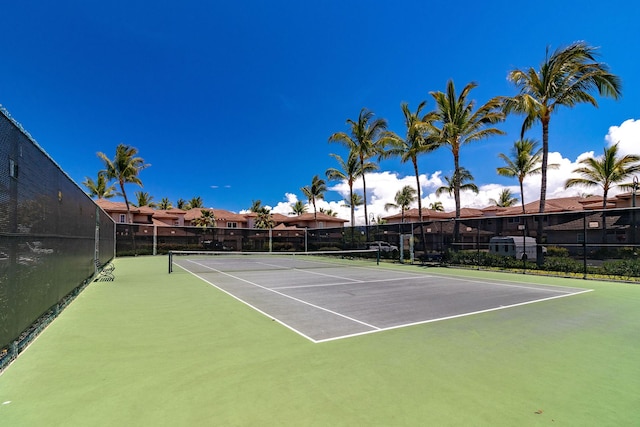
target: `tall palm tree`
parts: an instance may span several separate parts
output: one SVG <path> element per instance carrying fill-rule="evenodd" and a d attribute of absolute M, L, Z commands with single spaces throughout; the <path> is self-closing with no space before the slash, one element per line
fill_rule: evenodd
<path fill-rule="evenodd" d="M 509 177 L 517 177 L 520 188 L 520 196 L 522 204 L 522 212 L 525 213 L 525 203 L 523 191 L 523 181 L 527 176 L 540 174 L 542 170 L 541 166 L 542 148 L 538 148 L 539 143 L 533 139 L 525 138 L 515 142 L 512 148 L 511 157 L 501 152 L 498 156 L 506 163 L 506 166 L 498 167 L 497 172 L 499 175 Z M 552 164 L 547 168 L 556 168 L 560 165 Z"/>
<path fill-rule="evenodd" d="M 318 223 L 317 219 L 316 200 L 324 198 L 324 194 L 327 190 L 326 184 L 324 180 L 315 175 L 312 179 L 312 182 L 310 186 L 306 186 L 301 188 L 301 190 L 305 196 L 313 206 L 314 212 L 314 219 L 316 223 L 316 228 Z"/>
<path fill-rule="evenodd" d="M 108 185 L 105 175 L 98 172 L 97 181 L 94 182 L 91 178 L 87 177 L 84 182 L 83 180 L 83 184 L 89 191 L 89 197 L 96 197 L 99 199 L 108 199 L 113 197 L 117 195 L 115 191 L 115 184 Z"/>
<path fill-rule="evenodd" d="M 399 157 L 402 164 L 411 161 L 413 167 L 416 181 L 419 221 L 423 222 L 421 194 L 421 189 L 417 159 L 419 155 L 433 151 L 439 147 L 438 142 L 434 136 L 429 134 L 427 125 L 433 122 L 436 118 L 434 111 L 423 115 L 422 111 L 426 105 L 426 101 L 422 101 L 418 106 L 415 112 L 411 111 L 407 103 L 401 103 L 401 109 L 405 118 L 406 136 L 404 139 L 393 133 L 389 132 L 385 134 L 388 138 L 389 148 L 382 154 L 382 158 Z"/>
<path fill-rule="evenodd" d="M 539 122 L 542 128 L 542 142 L 541 187 L 539 213 L 543 213 L 545 209 L 549 144 L 548 132 L 551 115 L 561 106 L 572 107 L 580 103 L 589 103 L 597 108 L 598 104 L 592 93 L 596 91 L 602 96 L 618 99 L 621 95 L 621 79 L 610 72 L 608 65 L 596 61 L 597 49 L 581 41 L 555 51 L 551 55 L 547 46 L 545 57 L 538 70 L 532 67 L 523 70 L 515 69 L 509 72 L 508 79 L 514 83 L 519 92 L 515 97 L 503 97 L 505 114 L 516 113 L 525 115 L 521 133 L 521 139 L 529 128 Z M 539 232 L 543 222 L 539 221 Z"/>
<path fill-rule="evenodd" d="M 404 218 L 405 211 L 409 209 L 411 204 L 415 202 L 417 197 L 417 191 L 412 186 L 407 185 L 397 192 L 394 199 L 396 203 L 389 203 L 385 204 L 385 210 L 393 208 L 401 208 L 401 223 L 405 223 L 405 216 Z"/>
<path fill-rule="evenodd" d="M 466 168 L 460 166 L 459 171 L 459 178 L 456 178 L 458 174 L 454 173 L 451 177 L 445 176 L 444 179 L 448 184 L 438 188 L 435 193 L 437 197 L 446 192 L 450 197 L 455 193 L 457 185 L 458 192 L 463 191 L 471 191 L 476 194 L 480 193 L 478 187 L 472 182 L 474 178 Z"/>
<path fill-rule="evenodd" d="M 307 209 L 307 207 L 305 203 L 299 200 L 298 200 L 291 206 L 292 208 L 292 213 L 298 216 L 304 213 L 306 213 Z"/>
<path fill-rule="evenodd" d="M 453 154 L 454 162 L 454 169 L 452 187 L 455 204 L 455 219 L 460 218 L 460 195 L 462 174 L 460 170 L 459 160 L 460 150 L 463 145 L 497 135 L 502 135 L 504 132 L 492 126 L 504 120 L 504 113 L 500 110 L 501 104 L 499 98 L 493 98 L 486 103 L 476 108 L 475 101 L 468 99 L 471 91 L 478 85 L 474 82 L 468 83 L 457 96 L 453 80 L 448 80 L 446 92 L 429 92 L 436 102 L 436 108 L 435 112 L 438 124 L 430 125 L 432 134 L 437 134 L 441 145 L 448 146 Z M 454 231 L 454 238 L 457 243 L 459 236 L 456 220 L 456 227 Z"/>
<path fill-rule="evenodd" d="M 618 156 L 618 143 L 604 149 L 604 155 L 600 158 L 593 158 L 593 157 L 582 159 L 579 163 L 583 165 L 572 172 L 581 174 L 582 178 L 571 178 L 566 181 L 565 188 L 577 186 L 594 187 L 601 187 L 603 191 L 603 243 L 606 242 L 606 209 L 609 190 L 615 185 L 624 181 L 632 175 L 640 171 L 640 156 L 636 155 L 625 155 L 621 157 Z M 619 186 L 627 189 L 633 185 L 627 183 Z"/>
<path fill-rule="evenodd" d="M 330 155 L 336 159 L 340 166 L 340 168 L 330 168 L 326 170 L 325 174 L 328 180 L 342 180 L 346 181 L 349 187 L 349 200 L 353 200 L 356 194 L 353 191 L 353 186 L 356 179 L 368 172 L 370 172 L 378 169 L 378 164 L 366 160 L 363 165 L 360 164 L 359 157 L 352 152 L 350 152 L 346 161 L 341 156 L 332 153 Z M 349 205 L 351 213 L 351 226 L 355 226 L 355 207 L 364 203 L 355 204 L 351 203 Z"/>
<path fill-rule="evenodd" d="M 157 206 L 159 209 L 164 210 L 169 210 L 173 208 L 172 204 L 169 200 L 169 199 L 165 197 L 161 199 L 161 200 Z"/>
<path fill-rule="evenodd" d="M 153 207 L 151 208 L 156 207 L 156 204 L 152 201 L 154 196 L 150 196 L 148 192 L 137 191 L 134 195 L 136 196 L 137 202 L 136 206 L 139 207 L 144 206 Z"/>
<path fill-rule="evenodd" d="M 381 118 L 373 119 L 374 113 L 362 107 L 357 120 L 347 119 L 347 123 L 350 127 L 350 134 L 342 132 L 335 133 L 329 137 L 329 142 L 336 142 L 340 143 L 349 149 L 350 153 L 356 155 L 360 161 L 360 165 L 363 170 L 365 162 L 373 157 L 378 156 L 383 150 L 383 142 L 380 137 L 387 127 L 387 121 Z M 364 173 L 362 174 L 363 184 L 364 212 L 365 216 L 365 225 L 368 225 L 368 221 L 366 189 L 366 181 Z"/>
<path fill-rule="evenodd" d="M 142 188 L 142 182 L 139 177 L 139 172 L 148 166 L 141 157 L 137 157 L 138 152 L 136 148 L 128 146 L 124 144 L 119 144 L 116 148 L 115 156 L 113 160 L 109 159 L 108 156 L 101 152 L 97 153 L 98 157 L 103 160 L 105 167 L 100 173 L 108 180 L 116 180 L 120 187 L 121 193 L 125 201 L 128 223 L 131 224 L 132 220 L 129 203 L 125 189 L 125 184 L 130 183 L 139 184 Z M 136 253 L 135 237 L 133 232 L 130 232 L 134 254 Z"/>
<path fill-rule="evenodd" d="M 510 207 L 516 204 L 518 200 L 513 194 L 509 188 L 503 188 L 499 195 L 498 200 L 490 199 L 491 203 L 498 207 Z"/>

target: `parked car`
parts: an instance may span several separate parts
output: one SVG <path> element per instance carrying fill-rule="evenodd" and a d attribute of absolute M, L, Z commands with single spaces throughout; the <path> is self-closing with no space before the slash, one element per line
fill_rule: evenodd
<path fill-rule="evenodd" d="M 208 250 L 221 251 L 229 251 L 233 249 L 231 248 L 226 246 L 221 242 L 209 240 L 206 240 L 202 242 L 204 249 Z"/>
<path fill-rule="evenodd" d="M 398 251 L 398 247 L 387 242 L 383 241 L 374 241 L 376 242 L 371 242 L 367 245 L 369 245 L 369 249 L 375 249 L 380 251 L 381 252 L 389 252 Z"/>

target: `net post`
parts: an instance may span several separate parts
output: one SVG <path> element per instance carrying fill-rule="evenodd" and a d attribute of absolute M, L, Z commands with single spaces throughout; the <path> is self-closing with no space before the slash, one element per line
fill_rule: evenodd
<path fill-rule="evenodd" d="M 376 253 L 376 265 L 379 265 L 380 263 L 380 254 L 381 250 L 379 246 L 378 249 Z"/>
<path fill-rule="evenodd" d="M 168 273 L 171 274 L 172 272 L 172 260 L 173 254 L 171 250 L 168 253 L 168 262 L 169 260 L 168 269 Z"/>

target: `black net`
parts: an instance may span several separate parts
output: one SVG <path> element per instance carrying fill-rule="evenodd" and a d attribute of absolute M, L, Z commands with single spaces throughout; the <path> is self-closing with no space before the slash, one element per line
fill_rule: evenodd
<path fill-rule="evenodd" d="M 58 304 L 94 274 L 96 257 L 105 262 L 114 257 L 114 223 L 8 115 L 5 111 L 0 111 L 0 349 L 6 355 L 24 335 L 35 321 L 51 310 L 57 311 Z"/>
<path fill-rule="evenodd" d="M 288 252 L 229 252 L 207 251 L 170 251 L 169 256 L 169 272 L 174 272 L 176 265 L 186 271 L 198 273 L 227 273 L 247 271 L 264 271 L 300 269 L 345 268 L 368 266 L 378 263 L 378 250 L 343 250 L 341 251 Z"/>

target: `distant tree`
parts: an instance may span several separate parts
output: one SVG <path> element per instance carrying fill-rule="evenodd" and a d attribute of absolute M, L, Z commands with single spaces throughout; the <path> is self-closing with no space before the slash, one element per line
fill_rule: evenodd
<path fill-rule="evenodd" d="M 447 183 L 447 185 L 439 187 L 435 192 L 436 196 L 439 196 L 446 192 L 450 196 L 455 193 L 457 184 L 458 191 L 471 191 L 477 194 L 479 193 L 478 187 L 472 182 L 474 179 L 468 170 L 460 166 L 459 171 L 459 178 L 457 178 L 455 171 L 452 177 L 445 176 L 444 178 Z"/>
<path fill-rule="evenodd" d="M 254 228 L 265 229 L 269 229 L 275 227 L 275 222 L 269 208 L 265 206 L 263 206 L 261 200 L 253 200 L 251 208 L 249 210 L 252 212 L 257 214 L 256 220 L 254 224 Z"/>
<path fill-rule="evenodd" d="M 579 162 L 582 166 L 572 171 L 583 176 L 579 178 L 571 178 L 566 181 L 565 188 L 577 186 L 592 187 L 598 187 L 602 188 L 603 194 L 603 209 L 607 208 L 608 193 L 612 187 L 623 182 L 636 173 L 640 172 L 640 156 L 631 154 L 622 156 L 618 156 L 619 144 L 615 144 L 608 148 L 605 148 L 603 156 L 599 158 L 595 158 L 591 157 L 583 159 Z M 628 188 L 633 185 L 627 183 L 620 186 L 624 188 Z"/>
<path fill-rule="evenodd" d="M 319 211 L 320 212 L 326 215 L 333 217 L 337 217 L 338 213 L 333 211 L 332 209 L 328 209 L 320 208 Z"/>
<path fill-rule="evenodd" d="M 133 223 L 130 210 L 130 206 L 125 189 L 125 184 L 132 183 L 142 186 L 142 182 L 139 177 L 139 172 L 148 166 L 141 157 L 137 157 L 137 149 L 120 143 L 116 148 L 116 153 L 113 160 L 109 159 L 103 152 L 97 152 L 98 157 L 103 160 L 105 167 L 100 173 L 108 180 L 116 180 L 120 186 L 121 194 L 124 196 L 127 213 L 127 220 L 129 224 Z M 134 254 L 137 253 L 134 233 L 130 232 Z"/>
<path fill-rule="evenodd" d="M 326 170 L 326 176 L 328 180 L 342 180 L 346 181 L 349 187 L 349 199 L 353 201 L 354 197 L 353 186 L 356 179 L 362 176 L 366 173 L 371 172 L 378 169 L 378 164 L 366 160 L 363 164 L 360 163 L 359 158 L 355 153 L 351 152 L 346 161 L 340 156 L 336 154 L 329 154 L 338 161 L 340 168 L 330 168 Z M 363 201 L 358 204 L 350 203 L 346 206 L 350 207 L 351 221 L 351 225 L 355 226 L 355 207 L 364 203 Z M 357 195 L 361 198 L 359 199 L 362 200 L 362 196 Z"/>
<path fill-rule="evenodd" d="M 510 207 L 514 205 L 518 202 L 518 198 L 514 197 L 510 189 L 504 188 L 501 192 L 498 199 L 499 200 L 491 199 L 489 201 L 498 207 Z"/>
<path fill-rule="evenodd" d="M 640 156 L 636 155 L 630 155 L 618 156 L 618 143 L 604 149 L 604 155 L 600 158 L 595 158 L 591 157 L 582 159 L 579 163 L 584 165 L 572 171 L 583 176 L 580 178 L 571 178 L 566 181 L 565 188 L 577 186 L 592 187 L 601 187 L 603 191 L 603 243 L 606 243 L 606 210 L 609 190 L 615 185 L 624 181 L 634 174 L 640 172 Z M 625 188 L 632 188 L 633 184 L 626 183 L 619 186 Z"/>
<path fill-rule="evenodd" d="M 84 182 L 83 180 L 83 184 L 89 191 L 89 197 L 96 197 L 99 199 L 107 199 L 112 198 L 116 195 L 115 188 L 115 184 L 107 185 L 107 180 L 104 174 L 98 172 L 97 181 L 94 182 L 91 178 L 87 177 Z"/>
<path fill-rule="evenodd" d="M 157 205 L 152 201 L 154 196 L 150 196 L 148 192 L 137 191 L 135 194 L 137 201 L 136 207 L 146 206 L 154 208 Z"/>
<path fill-rule="evenodd" d="M 523 138 L 526 131 L 539 122 L 542 128 L 541 190 L 539 212 L 544 214 L 546 199 L 548 154 L 549 150 L 549 125 L 551 116 L 557 108 L 563 106 L 571 108 L 581 103 L 588 103 L 597 107 L 597 102 L 592 93 L 597 91 L 599 95 L 618 99 L 621 95 L 621 81 L 619 77 L 611 73 L 607 64 L 596 61 L 597 49 L 581 41 L 555 51 L 551 55 L 547 46 L 545 57 L 538 70 L 532 67 L 523 70 L 515 69 L 508 73 L 508 80 L 514 83 L 519 92 L 515 97 L 503 97 L 504 113 L 515 113 L 525 115 L 520 137 Z M 539 231 L 542 232 L 542 222 L 539 221 Z"/>
<path fill-rule="evenodd" d="M 137 153 L 137 149 L 120 143 L 116 148 L 116 153 L 113 160 L 109 159 L 103 152 L 97 152 L 98 157 L 103 160 L 105 167 L 100 173 L 109 181 L 113 180 L 117 181 L 120 187 L 121 193 L 124 197 L 127 211 L 128 222 L 132 221 L 129 207 L 129 203 L 125 189 L 125 184 L 132 183 L 136 184 L 142 187 L 142 182 L 139 178 L 139 172 L 149 166 L 142 158 L 136 157 Z"/>
<path fill-rule="evenodd" d="M 389 203 L 385 204 L 385 210 L 388 210 L 392 208 L 400 208 L 401 212 L 401 222 L 404 223 L 405 221 L 405 211 L 409 209 L 411 204 L 415 202 L 417 197 L 416 194 L 417 194 L 416 189 L 408 185 L 397 192 L 394 199 L 396 203 Z"/>
<path fill-rule="evenodd" d="M 299 200 L 290 206 L 293 208 L 291 213 L 296 215 L 299 216 L 307 212 L 307 205 L 303 202 Z"/>
<path fill-rule="evenodd" d="M 443 202 L 437 201 L 429 204 L 429 209 L 439 212 L 444 212 L 444 207 L 442 203 Z"/>
<path fill-rule="evenodd" d="M 177 208 L 183 210 L 187 210 L 189 209 L 188 204 L 184 199 L 181 198 L 177 200 L 176 205 Z"/>
<path fill-rule="evenodd" d="M 205 207 L 204 206 L 203 202 L 200 196 L 195 196 L 197 197 L 193 197 L 187 204 L 188 209 L 201 208 Z"/>
<path fill-rule="evenodd" d="M 329 137 L 329 142 L 337 142 L 349 149 L 350 155 L 354 155 L 359 159 L 361 168 L 363 171 L 366 162 L 370 159 L 379 155 L 383 150 L 383 142 L 380 135 L 387 129 L 387 121 L 381 118 L 377 119 L 373 119 L 374 113 L 362 107 L 357 120 L 347 119 L 347 123 L 350 128 L 350 134 L 342 132 L 335 133 Z M 363 172 L 362 176 L 363 182 L 363 190 L 365 225 L 368 225 L 367 200 L 366 178 Z"/>
<path fill-rule="evenodd" d="M 527 176 L 540 174 L 542 170 L 541 165 L 542 149 L 538 147 L 538 141 L 526 138 L 515 142 L 512 149 L 511 158 L 502 152 L 498 155 L 506 164 L 506 166 L 498 167 L 497 171 L 499 175 L 509 177 L 517 177 L 519 184 L 523 215 L 525 212 L 525 204 L 523 190 L 523 181 Z M 559 164 L 550 164 L 547 168 L 558 168 Z"/>
<path fill-rule="evenodd" d="M 310 186 L 306 186 L 301 188 L 302 192 L 312 205 L 314 210 L 314 218 L 317 228 L 317 219 L 316 200 L 320 200 L 324 198 L 324 193 L 327 189 L 326 186 L 325 181 L 321 179 L 317 174 L 312 178 L 312 182 Z"/>
<path fill-rule="evenodd" d="M 208 209 L 201 209 L 201 215 L 192 221 L 193 225 L 197 227 L 208 228 L 216 227 L 216 221 L 214 212 Z"/>
<path fill-rule="evenodd" d="M 157 206 L 159 209 L 164 210 L 168 210 L 172 209 L 172 205 L 168 198 L 164 197 L 166 198 L 162 198 L 160 202 Z"/>

